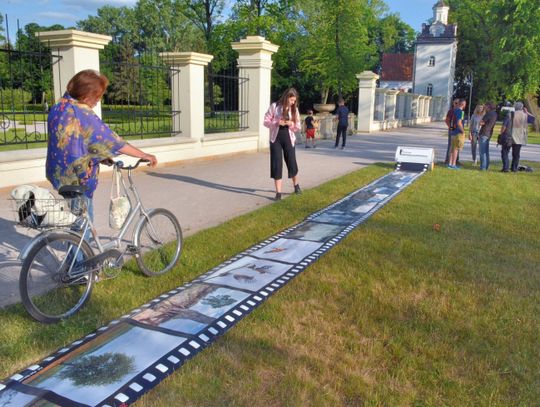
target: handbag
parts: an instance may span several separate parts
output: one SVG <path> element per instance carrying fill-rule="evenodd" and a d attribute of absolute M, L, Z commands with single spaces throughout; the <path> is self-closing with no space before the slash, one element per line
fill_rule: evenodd
<path fill-rule="evenodd" d="M 513 126 L 514 112 L 510 112 L 510 119 L 506 128 L 504 132 L 500 134 L 499 135 L 497 139 L 497 144 L 502 146 L 503 147 L 510 148 L 513 144 L 512 131 L 513 133 Z"/>
<path fill-rule="evenodd" d="M 121 229 L 124 224 L 131 209 L 131 204 L 128 197 L 122 193 L 120 186 L 120 180 L 121 176 L 119 173 L 120 170 L 115 167 L 113 169 L 113 176 L 111 188 L 109 212 L 109 226 L 113 229 Z"/>

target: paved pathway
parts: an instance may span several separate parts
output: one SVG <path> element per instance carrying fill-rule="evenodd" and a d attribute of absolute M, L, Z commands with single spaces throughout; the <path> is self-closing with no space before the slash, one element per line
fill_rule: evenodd
<path fill-rule="evenodd" d="M 186 235 L 217 225 L 227 220 L 273 202 L 273 183 L 269 176 L 269 153 L 251 153 L 225 157 L 166 165 L 136 173 L 135 180 L 147 208 L 164 206 L 176 214 Z M 403 128 L 377 133 L 349 136 L 345 150 L 333 149 L 333 140 L 320 140 L 316 149 L 306 149 L 302 143 L 297 149 L 300 183 L 303 189 L 309 189 L 327 181 L 376 162 L 393 162 L 397 145 L 433 147 L 436 151 L 436 161 L 444 160 L 446 148 L 445 128 L 443 123 L 431 123 L 412 128 Z M 20 264 L 17 260 L 18 253 L 34 232 L 14 226 L 13 215 L 7 202 L 11 188 L 0 189 L 0 198 L 6 203 L 0 207 L 0 307 L 19 301 L 18 282 Z M 110 186 L 110 172 L 102 176 L 95 198 L 96 226 L 103 235 L 107 235 L 108 197 Z M 540 146 L 526 146 L 521 153 L 524 160 L 540 160 Z M 284 183 L 284 193 L 292 193 L 292 187 L 290 183 Z M 467 144 L 461 159 L 471 159 Z M 494 145 L 490 148 L 495 159 L 501 159 Z M 495 163 L 493 168 L 498 170 L 499 164 Z"/>

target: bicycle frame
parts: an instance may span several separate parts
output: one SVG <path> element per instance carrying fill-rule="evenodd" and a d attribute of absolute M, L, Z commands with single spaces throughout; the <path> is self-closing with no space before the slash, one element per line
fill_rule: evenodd
<path fill-rule="evenodd" d="M 126 191 L 131 191 L 127 195 L 131 208 L 129 213 L 120 231 L 106 244 L 102 244 L 90 219 L 87 218 L 88 222 L 87 227 L 89 227 L 99 251 L 102 252 L 112 249 L 116 249 L 122 247 L 122 241 L 136 217 L 138 213 L 140 218 L 141 216 L 148 217 L 148 212 L 144 207 L 137 189 L 132 178 L 131 169 L 127 169 L 128 175 L 129 187 L 126 186 L 125 180 L 121 172 L 119 173 L 123 189 Z M 133 200 L 135 200 L 135 207 Z"/>
<path fill-rule="evenodd" d="M 60 229 L 63 231 L 77 236 L 81 241 L 78 246 L 75 255 L 76 256 L 80 250 L 82 242 L 82 237 L 86 236 L 89 231 L 97 247 L 99 253 L 103 253 L 109 250 L 121 248 L 122 244 L 122 240 L 135 220 L 138 213 L 139 215 L 139 226 L 141 217 L 148 218 L 150 211 L 146 210 L 142 204 L 140 196 L 132 178 L 132 168 L 127 169 L 128 174 L 129 186 L 126 186 L 125 179 L 120 172 L 120 177 L 123 189 L 131 192 L 126 194 L 131 205 L 130 211 L 121 229 L 109 242 L 102 244 L 93 223 L 85 212 L 84 219 L 81 226 L 82 232 L 77 232 L 72 230 Z M 33 238 L 21 251 L 18 257 L 22 262 L 25 259 L 34 245 L 46 238 L 48 234 L 59 230 L 54 228 L 42 232 Z M 153 234 L 156 233 L 151 224 L 149 222 Z"/>

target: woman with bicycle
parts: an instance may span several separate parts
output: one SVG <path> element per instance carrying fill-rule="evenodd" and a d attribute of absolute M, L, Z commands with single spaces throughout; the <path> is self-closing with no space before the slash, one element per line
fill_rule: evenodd
<path fill-rule="evenodd" d="M 82 185 L 86 187 L 87 208 L 89 215 L 93 220 L 93 208 L 92 197 L 98 183 L 99 163 L 117 154 L 123 154 L 147 160 L 150 166 L 154 166 L 158 163 L 156 157 L 151 154 L 147 154 L 126 142 L 107 126 L 92 110 L 98 103 L 105 92 L 109 82 L 104 75 L 94 70 L 83 70 L 76 74 L 69 82 L 67 86 L 67 91 L 63 96 L 50 110 L 48 117 L 48 144 L 46 164 L 46 176 L 56 190 L 65 185 Z"/>
<path fill-rule="evenodd" d="M 48 118 L 49 135 L 46 174 L 48 179 L 63 198 L 70 199 L 71 213 L 76 219 L 69 218 L 66 224 L 54 225 L 50 228 L 33 225 L 43 231 L 35 236 L 21 252 L 22 263 L 19 284 L 22 303 L 32 317 L 44 323 L 54 323 L 72 316 L 88 301 L 94 284 L 100 274 L 107 278 L 115 277 L 122 267 L 124 255 L 133 255 L 141 271 L 147 276 L 156 276 L 172 270 L 180 258 L 183 240 L 181 226 L 173 213 L 163 208 L 145 209 L 130 174 L 143 161 L 155 166 L 157 162 L 155 155 L 147 154 L 125 142 L 105 124 L 92 110 L 104 94 L 108 81 L 106 77 L 94 70 L 84 70 L 75 75 L 68 84 L 66 93 L 51 109 Z M 134 166 L 124 166 L 122 162 L 113 163 L 116 171 L 127 171 L 129 202 L 135 202 L 117 235 L 107 242 L 102 244 L 93 226 L 92 196 L 97 186 L 100 162 L 121 153 L 140 158 Z M 57 205 L 64 211 L 65 199 L 51 199 L 54 205 L 50 207 L 53 215 Z M 125 245 L 126 235 L 131 226 L 133 230 L 131 241 Z M 90 245 L 90 235 L 94 241 Z"/>

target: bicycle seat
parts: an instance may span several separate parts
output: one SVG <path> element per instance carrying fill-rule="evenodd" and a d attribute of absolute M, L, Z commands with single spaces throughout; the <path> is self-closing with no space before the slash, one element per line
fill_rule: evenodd
<path fill-rule="evenodd" d="M 63 185 L 65 186 L 61 186 L 58 190 L 58 193 L 65 198 L 77 198 L 83 195 L 87 188 L 83 185 Z"/>

